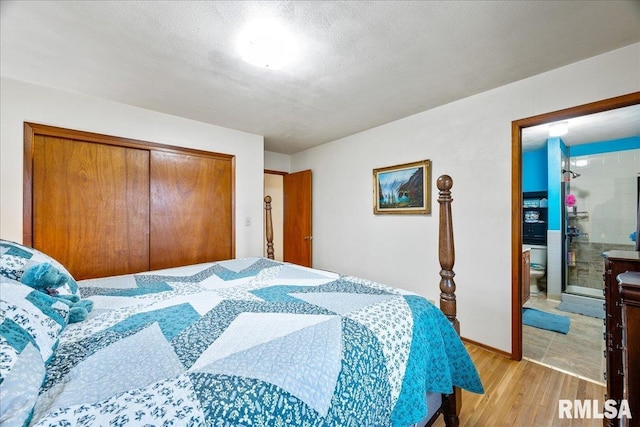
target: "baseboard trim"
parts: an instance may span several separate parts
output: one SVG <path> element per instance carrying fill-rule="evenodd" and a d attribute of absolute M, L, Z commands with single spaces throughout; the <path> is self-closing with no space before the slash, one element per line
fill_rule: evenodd
<path fill-rule="evenodd" d="M 479 347 L 488 351 L 492 352 L 509 359 L 513 359 L 512 354 L 508 352 L 501 350 L 495 348 L 482 343 L 480 343 L 464 337 L 461 337 L 461 340 L 466 343 L 469 344 Z"/>

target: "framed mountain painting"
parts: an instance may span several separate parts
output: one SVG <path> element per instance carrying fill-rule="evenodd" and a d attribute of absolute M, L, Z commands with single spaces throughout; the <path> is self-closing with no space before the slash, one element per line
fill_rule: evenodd
<path fill-rule="evenodd" d="M 426 159 L 421 161 L 374 169 L 373 176 L 374 198 L 373 202 L 374 214 L 431 214 L 431 199 L 430 195 L 431 181 L 431 161 Z"/>

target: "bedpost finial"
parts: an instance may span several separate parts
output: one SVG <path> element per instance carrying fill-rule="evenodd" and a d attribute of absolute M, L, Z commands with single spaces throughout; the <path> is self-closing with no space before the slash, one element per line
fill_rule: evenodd
<path fill-rule="evenodd" d="M 444 174 L 446 175 L 441 175 L 437 180 L 437 188 L 441 191 L 448 191 L 452 188 L 453 182 L 452 178 L 448 175 Z"/>
<path fill-rule="evenodd" d="M 264 200 L 267 204 L 271 203 L 272 199 L 271 196 L 267 196 L 269 195 L 265 196 Z"/>

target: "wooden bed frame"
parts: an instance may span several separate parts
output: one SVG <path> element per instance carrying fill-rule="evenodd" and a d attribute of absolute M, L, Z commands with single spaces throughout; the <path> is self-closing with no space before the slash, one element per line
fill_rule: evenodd
<path fill-rule="evenodd" d="M 460 330 L 459 323 L 457 316 L 457 309 L 453 266 L 455 261 L 455 253 L 451 209 L 452 198 L 451 191 L 453 180 L 449 175 L 442 175 L 437 180 L 437 186 L 439 190 L 438 202 L 440 206 L 439 213 L 439 262 L 441 267 L 440 274 L 440 308 L 459 335 Z M 459 416 L 461 405 L 461 394 L 460 389 L 454 387 L 454 392 L 450 394 L 443 394 L 441 407 L 430 419 L 427 425 L 431 425 L 441 413 L 447 427 L 459 427 Z M 273 229 L 271 209 L 271 196 L 264 197 L 265 204 L 267 255 L 268 259 L 274 259 Z"/>

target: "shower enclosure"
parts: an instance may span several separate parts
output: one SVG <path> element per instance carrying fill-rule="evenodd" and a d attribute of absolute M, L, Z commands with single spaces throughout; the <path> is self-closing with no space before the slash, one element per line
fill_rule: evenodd
<path fill-rule="evenodd" d="M 632 239 L 637 228 L 638 204 L 638 174 L 640 170 L 640 149 L 634 149 L 569 157 L 563 173 L 564 223 L 564 270 L 563 301 L 570 300 L 572 296 L 587 297 L 591 299 L 603 299 L 603 282 L 604 264 L 601 253 L 612 250 L 635 250 L 635 243 Z M 585 303 L 584 299 L 573 302 Z"/>

